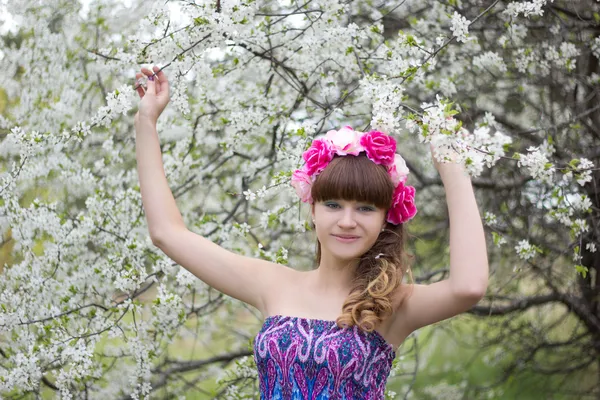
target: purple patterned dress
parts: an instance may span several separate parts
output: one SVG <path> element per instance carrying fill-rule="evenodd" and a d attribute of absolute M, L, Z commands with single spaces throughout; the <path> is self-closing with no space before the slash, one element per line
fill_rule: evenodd
<path fill-rule="evenodd" d="M 347 329 L 339 328 L 334 321 L 285 316 L 268 316 L 254 341 L 254 354 L 259 376 L 261 400 L 283 399 L 281 400 L 383 399 L 386 383 L 395 355 L 393 347 L 376 330 L 370 333 L 362 331 L 356 326 Z"/>

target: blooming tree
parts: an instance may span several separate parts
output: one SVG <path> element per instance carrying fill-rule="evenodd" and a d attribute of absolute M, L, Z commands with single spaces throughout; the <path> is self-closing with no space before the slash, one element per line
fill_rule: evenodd
<path fill-rule="evenodd" d="M 597 163 L 600 156 L 600 3 L 593 0 L 538 0 L 530 1 L 462 0 L 334 1 L 215 0 L 142 2 L 54 0 L 0 2 L 18 28 L 4 34 L 0 60 L 4 78 L 0 86 L 7 101 L 0 117 L 2 172 L 0 183 L 0 225 L 4 265 L 0 278 L 0 394 L 7 397 L 52 392 L 65 398 L 144 398 L 161 391 L 184 396 L 196 382 L 219 378 L 221 397 L 253 398 L 256 384 L 248 343 L 261 321 L 232 325 L 233 316 L 250 321 L 253 314 L 231 299 L 223 297 L 172 262 L 150 243 L 136 175 L 133 118 L 136 106 L 133 77 L 141 65 L 159 64 L 172 81 L 171 105 L 158 121 L 165 172 L 188 228 L 231 250 L 298 268 L 311 267 L 314 239 L 289 180 L 313 138 L 347 125 L 361 131 L 378 130 L 395 135 L 409 171 L 420 213 L 409 226 L 429 247 L 414 246 L 416 281 L 440 280 L 447 271 L 447 222 L 441 181 L 435 173 L 425 143 L 435 144 L 437 158 L 461 162 L 472 176 L 488 231 L 493 274 L 488 297 L 471 312 L 481 316 L 488 328 L 477 335 L 482 344 L 502 342 L 517 356 L 483 355 L 509 372 L 499 380 L 529 370 L 551 374 L 589 373 L 600 368 L 600 303 L 599 290 Z M 178 341 L 215 342 L 226 337 L 221 353 L 186 359 L 169 345 Z M 419 366 L 413 345 L 420 337 L 413 335 L 404 349 L 411 359 L 397 364 L 395 381 L 410 383 Z M 486 387 L 456 386 L 458 392 L 495 394 L 497 381 Z M 600 383 L 597 374 L 577 390 L 598 394 Z M 512 318 L 523 310 L 534 310 L 528 317 Z M 526 321 L 530 329 L 524 333 L 516 327 Z M 403 383 L 406 397 L 414 387 Z"/>

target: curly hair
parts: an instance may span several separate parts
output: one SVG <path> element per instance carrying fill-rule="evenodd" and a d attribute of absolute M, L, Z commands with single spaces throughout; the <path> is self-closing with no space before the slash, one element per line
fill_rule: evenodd
<path fill-rule="evenodd" d="M 406 234 L 404 224 L 396 225 L 388 223 L 371 248 L 358 259 L 358 266 L 353 277 L 351 290 L 342 307 L 342 313 L 336 320 L 337 326 L 344 327 L 358 326 L 365 331 L 372 331 L 393 312 L 393 298 L 400 286 L 405 275 L 409 271 L 409 262 L 412 257 L 405 252 Z M 393 184 L 384 166 L 375 164 L 362 153 L 357 156 L 336 156 L 313 183 L 311 194 L 315 202 L 336 199 L 352 200 L 372 204 L 387 211 L 391 205 L 394 188 Z M 316 265 L 321 262 L 321 244 L 317 238 Z M 406 297 L 407 293 L 401 293 L 400 302 Z"/>

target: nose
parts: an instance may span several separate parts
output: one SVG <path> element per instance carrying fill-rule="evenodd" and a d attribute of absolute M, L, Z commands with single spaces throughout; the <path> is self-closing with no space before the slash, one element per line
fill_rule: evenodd
<path fill-rule="evenodd" d="M 340 228 L 349 229 L 353 228 L 356 226 L 356 222 L 355 218 L 354 211 L 351 207 L 346 207 L 343 211 L 340 216 L 340 218 L 338 221 L 338 225 Z"/>

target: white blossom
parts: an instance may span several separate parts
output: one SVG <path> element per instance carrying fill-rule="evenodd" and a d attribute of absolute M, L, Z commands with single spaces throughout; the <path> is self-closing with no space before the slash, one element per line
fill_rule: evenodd
<path fill-rule="evenodd" d="M 550 162 L 548 158 L 548 148 L 531 146 L 527 150 L 529 154 L 523 155 L 521 154 L 518 161 L 518 166 L 527 168 L 531 176 L 546 183 L 550 183 L 554 175 L 555 167 Z"/>
<path fill-rule="evenodd" d="M 489 69 L 493 71 L 505 72 L 507 71 L 507 67 L 502 58 L 495 52 L 489 51 L 473 58 L 473 64 L 481 69 Z"/>
<path fill-rule="evenodd" d="M 520 2 L 514 1 L 508 4 L 503 12 L 513 17 L 517 17 L 519 14 L 523 14 L 526 18 L 532 15 L 536 16 L 540 16 L 544 14 L 543 5 L 544 7 L 549 0 L 535 0 L 531 1 L 522 1 Z M 554 0 L 550 0 L 551 4 Z"/>
<path fill-rule="evenodd" d="M 450 29 L 453 33 L 453 36 L 457 38 L 457 41 L 462 42 L 466 42 L 468 33 L 468 29 L 470 22 L 466 18 L 455 11 L 452 17 L 451 21 L 452 25 Z"/>
<path fill-rule="evenodd" d="M 591 48 L 594 55 L 600 60 L 600 36 L 598 37 L 596 37 L 591 43 Z"/>
<path fill-rule="evenodd" d="M 495 225 L 498 223 L 496 215 L 488 211 L 486 211 L 484 215 L 484 220 L 486 225 L 491 226 Z"/>
<path fill-rule="evenodd" d="M 596 243 L 590 242 L 589 241 L 586 245 L 586 250 L 587 250 L 591 253 L 595 253 L 597 249 Z"/>
<path fill-rule="evenodd" d="M 528 260 L 532 258 L 537 254 L 539 249 L 535 246 L 530 244 L 528 240 L 522 240 L 515 246 L 515 250 L 520 258 L 524 260 Z"/>

